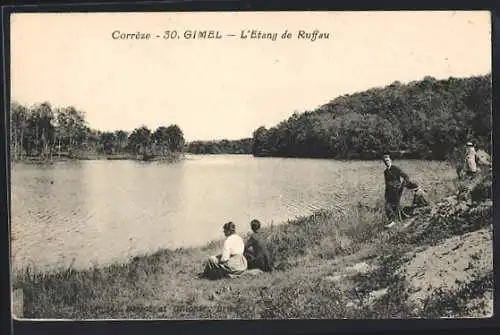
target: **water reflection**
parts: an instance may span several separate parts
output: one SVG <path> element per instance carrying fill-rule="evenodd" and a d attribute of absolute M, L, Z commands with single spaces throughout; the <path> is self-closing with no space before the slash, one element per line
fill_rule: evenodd
<path fill-rule="evenodd" d="M 12 183 L 11 187 L 12 197 L 11 215 L 12 221 L 12 230 L 16 232 L 16 238 L 12 242 L 12 250 L 15 262 L 25 263 L 29 261 L 32 265 L 37 266 L 44 264 L 56 264 L 62 261 L 67 257 L 68 248 L 67 238 L 74 235 L 67 234 L 84 222 L 87 215 L 81 201 L 82 191 L 85 185 L 84 164 L 80 162 L 72 162 L 67 164 L 63 163 L 56 163 L 48 165 L 30 165 L 16 164 L 12 169 Z"/>

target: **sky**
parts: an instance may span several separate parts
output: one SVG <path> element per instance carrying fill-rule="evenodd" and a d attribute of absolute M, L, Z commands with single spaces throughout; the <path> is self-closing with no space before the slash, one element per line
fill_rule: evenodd
<path fill-rule="evenodd" d="M 180 125 L 186 140 L 238 139 L 252 136 L 252 132 L 260 126 L 272 127 L 294 113 L 314 109 L 338 96 L 387 85 L 397 80 L 404 83 L 430 76 L 437 78 L 462 77 L 485 74 L 491 72 L 491 31 L 490 14 L 485 11 L 461 11 L 423 12 L 334 12 L 144 13 L 20 13 L 11 15 L 11 100 L 27 105 L 48 101 L 55 107 L 73 106 L 85 112 L 90 128 L 106 131 L 122 129 L 129 131 L 144 124 L 154 131 L 159 126 Z M 182 38 L 184 30 L 218 30 L 222 35 L 233 34 L 237 36 L 206 40 L 153 38 L 149 40 L 114 40 L 111 33 L 118 30 L 124 33 L 149 32 L 154 36 L 163 34 L 165 30 L 176 30 Z M 254 30 L 279 34 L 277 40 L 240 38 L 241 31 Z M 296 38 L 299 30 L 310 32 L 316 29 L 321 33 L 329 33 L 330 38 L 313 41 Z M 279 39 L 285 30 L 294 34 L 291 39 Z"/>

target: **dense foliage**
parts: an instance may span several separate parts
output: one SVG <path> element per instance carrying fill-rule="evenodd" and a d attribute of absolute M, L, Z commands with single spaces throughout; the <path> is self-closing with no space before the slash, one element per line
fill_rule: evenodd
<path fill-rule="evenodd" d="M 229 140 L 225 139 L 218 141 L 197 141 L 189 142 L 186 147 L 186 152 L 194 154 L 252 154 L 252 138 L 245 138 L 247 139 L 233 140 Z"/>
<path fill-rule="evenodd" d="M 262 126 L 254 131 L 252 153 L 256 156 L 313 157 L 347 159 L 362 159 L 378 157 L 383 151 L 402 153 L 406 158 L 445 159 L 458 147 L 462 147 L 465 141 L 472 140 L 479 147 L 491 153 L 491 111 L 492 93 L 491 74 L 466 78 L 450 78 L 446 80 L 440 80 L 430 77 L 404 84 L 397 82 L 383 88 L 373 88 L 366 91 L 338 97 L 317 109 L 300 114 L 296 113 L 269 130 Z"/>
<path fill-rule="evenodd" d="M 60 108 L 53 109 L 50 103 L 46 102 L 29 107 L 13 102 L 11 106 L 11 155 L 13 159 L 22 159 L 28 157 L 33 157 L 45 159 L 49 159 L 55 156 L 67 156 L 77 158 L 92 155 L 135 155 L 145 158 L 166 155 L 184 150 L 184 138 L 182 130 L 176 125 L 171 125 L 167 127 L 161 126 L 153 132 L 145 126 L 138 127 L 130 133 L 122 130 L 111 132 L 104 132 L 88 128 L 85 118 L 85 113 L 72 107 Z"/>

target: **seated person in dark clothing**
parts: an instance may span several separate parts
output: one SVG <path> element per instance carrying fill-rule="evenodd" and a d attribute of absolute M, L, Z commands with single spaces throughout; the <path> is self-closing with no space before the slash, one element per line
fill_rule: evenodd
<path fill-rule="evenodd" d="M 251 236 L 248 240 L 245 247 L 244 255 L 247 260 L 248 264 L 248 269 L 260 269 L 266 272 L 271 272 L 273 268 L 272 260 L 270 254 L 263 236 L 259 231 L 261 225 L 258 220 L 251 220 L 251 228 L 254 233 Z"/>
<path fill-rule="evenodd" d="M 424 191 L 419 185 L 412 181 L 410 181 L 405 185 L 407 189 L 413 192 L 413 200 L 411 206 L 404 207 L 403 209 L 403 213 L 407 216 L 411 216 L 416 208 L 420 208 L 425 207 L 430 205 L 429 201 L 428 200 Z"/>
<path fill-rule="evenodd" d="M 414 194 L 412 206 L 415 208 L 424 207 L 429 206 L 429 202 L 426 197 L 426 195 L 423 189 L 418 185 L 414 182 L 409 182 L 406 186 L 408 189 L 414 192 Z"/>

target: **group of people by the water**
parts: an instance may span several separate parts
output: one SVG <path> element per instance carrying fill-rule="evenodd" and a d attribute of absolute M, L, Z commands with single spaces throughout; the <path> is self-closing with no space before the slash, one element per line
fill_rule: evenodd
<path fill-rule="evenodd" d="M 223 227 L 223 231 L 226 238 L 222 249 L 222 253 L 216 256 L 210 256 L 206 262 L 203 277 L 211 279 L 217 279 L 227 277 L 237 277 L 251 269 L 258 269 L 270 273 L 273 269 L 273 260 L 265 240 L 260 232 L 261 225 L 259 221 L 254 219 L 250 224 L 253 233 L 246 243 L 236 232 L 236 225 L 232 222 L 227 222 Z M 385 213 L 389 222 L 385 227 L 390 228 L 412 215 L 415 209 L 425 207 L 430 205 L 425 192 L 420 185 L 410 179 L 409 175 L 400 168 L 392 164 L 392 160 L 390 154 L 385 154 L 382 159 L 386 167 L 384 171 L 385 189 Z M 457 172 L 461 179 L 472 179 L 479 172 L 479 165 L 491 166 L 491 162 L 478 155 L 473 144 L 469 141 L 465 147 L 465 156 Z M 413 201 L 411 206 L 401 208 L 401 199 L 404 188 L 413 193 Z"/>
<path fill-rule="evenodd" d="M 411 216 L 415 209 L 428 206 L 429 202 L 423 189 L 414 181 L 410 180 L 410 177 L 400 168 L 392 164 L 392 160 L 389 154 L 384 154 L 383 159 L 386 169 L 384 170 L 385 190 L 385 210 L 387 218 L 390 223 L 385 226 L 388 228 L 395 226 L 398 222 L 402 222 L 404 218 Z M 478 166 L 486 166 L 491 167 L 491 163 L 486 158 L 479 155 L 472 142 L 467 142 L 465 146 L 465 155 L 463 161 L 460 162 L 457 168 L 457 172 L 459 179 L 465 179 L 472 180 L 480 170 Z M 413 192 L 413 201 L 411 206 L 401 207 L 400 203 L 402 194 L 405 188 Z"/>
<path fill-rule="evenodd" d="M 253 219 L 250 224 L 253 233 L 245 244 L 242 237 L 236 234 L 236 225 L 232 222 L 225 223 L 223 227 L 223 232 L 226 237 L 221 254 L 210 256 L 206 262 L 203 277 L 210 279 L 215 279 L 238 276 L 251 269 L 256 269 L 266 272 L 271 272 L 273 269 L 273 262 L 266 242 L 260 231 L 261 225 L 260 221 Z"/>

